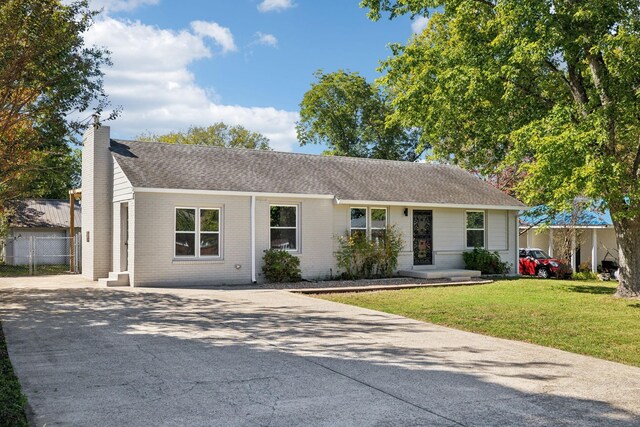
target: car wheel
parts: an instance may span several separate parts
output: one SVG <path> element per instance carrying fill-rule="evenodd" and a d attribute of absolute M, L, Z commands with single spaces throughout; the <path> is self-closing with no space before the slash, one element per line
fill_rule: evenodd
<path fill-rule="evenodd" d="M 549 271 L 548 269 L 543 267 L 544 268 L 540 268 L 537 273 L 537 276 L 541 278 L 545 278 L 545 279 L 550 277 Z"/>

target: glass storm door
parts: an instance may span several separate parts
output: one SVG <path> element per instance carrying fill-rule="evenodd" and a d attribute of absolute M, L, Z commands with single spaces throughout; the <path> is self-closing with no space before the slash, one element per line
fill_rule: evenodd
<path fill-rule="evenodd" d="M 414 265 L 432 265 L 432 230 L 432 211 L 428 210 L 413 210 L 413 243 Z"/>

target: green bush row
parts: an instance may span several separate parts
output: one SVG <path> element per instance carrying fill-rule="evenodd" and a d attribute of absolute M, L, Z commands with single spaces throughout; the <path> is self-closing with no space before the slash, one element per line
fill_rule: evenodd
<path fill-rule="evenodd" d="M 404 245 L 402 235 L 395 225 L 388 228 L 383 236 L 376 239 L 368 239 L 364 233 L 346 234 L 338 238 L 339 248 L 335 254 L 338 266 L 343 272 L 343 277 L 347 279 L 355 279 L 381 277 L 390 277 L 395 273 L 398 262 L 398 256 Z"/>

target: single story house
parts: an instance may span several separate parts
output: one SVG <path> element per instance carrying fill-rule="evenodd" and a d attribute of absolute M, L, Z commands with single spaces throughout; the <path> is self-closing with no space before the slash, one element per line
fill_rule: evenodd
<path fill-rule="evenodd" d="M 11 203 L 11 213 L 8 223 L 8 231 L 5 237 L 1 256 L 6 265 L 26 265 L 34 261 L 37 265 L 52 264 L 67 264 L 69 260 L 70 204 L 68 200 L 46 199 L 25 199 Z M 80 205 L 76 203 L 75 208 L 74 223 L 75 235 L 79 235 L 81 227 L 81 213 Z"/>
<path fill-rule="evenodd" d="M 108 285 L 155 286 L 184 286 L 208 284 L 245 284 L 264 281 L 261 271 L 263 252 L 271 247 L 286 250 L 299 257 L 303 279 L 327 278 L 339 274 L 334 255 L 337 245 L 337 236 L 356 231 L 375 236 L 391 225 L 398 227 L 406 242 L 399 258 L 399 270 L 463 268 L 462 252 L 478 246 L 497 251 L 503 260 L 509 262 L 514 273 L 518 258 L 518 213 L 525 205 L 456 166 L 226 148 L 118 140 L 110 139 L 110 127 L 95 125 L 85 133 L 82 166 L 83 275 L 93 280 L 101 279 Z"/>
<path fill-rule="evenodd" d="M 557 239 L 562 231 L 574 227 L 576 231 L 571 242 L 571 258 L 568 260 L 574 271 L 578 271 L 578 267 L 582 264 L 587 264 L 591 271 L 596 272 L 604 259 L 617 262 L 618 254 L 618 247 L 615 232 L 609 211 L 598 212 L 592 209 L 585 209 L 573 215 L 569 213 L 557 213 L 550 218 L 536 209 L 533 209 L 527 213 L 523 213 L 520 219 L 520 247 L 533 247 L 543 249 L 553 258 L 556 251 Z"/>

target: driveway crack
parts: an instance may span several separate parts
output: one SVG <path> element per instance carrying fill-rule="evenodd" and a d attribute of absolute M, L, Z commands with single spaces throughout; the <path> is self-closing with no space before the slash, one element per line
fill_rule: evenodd
<path fill-rule="evenodd" d="M 335 374 L 351 380 L 394 399 L 409 405 L 418 409 L 462 427 L 467 427 L 467 425 L 463 423 L 453 419 L 410 401 L 373 385 L 332 368 L 319 362 L 313 360 L 307 357 L 301 359 L 331 372 Z M 264 339 L 251 333 L 247 333 L 247 336 L 255 340 L 262 341 L 268 346 L 285 352 L 289 349 Z M 218 324 L 224 327 L 235 331 L 239 331 L 238 327 L 225 323 L 220 323 Z M 209 320 L 215 320 L 214 316 L 212 316 L 202 313 L 197 314 Z"/>

